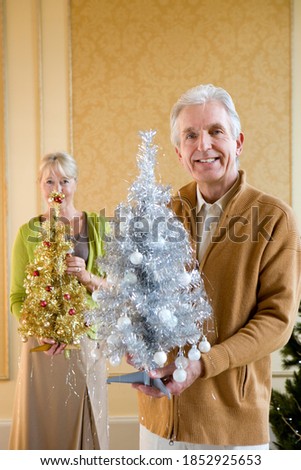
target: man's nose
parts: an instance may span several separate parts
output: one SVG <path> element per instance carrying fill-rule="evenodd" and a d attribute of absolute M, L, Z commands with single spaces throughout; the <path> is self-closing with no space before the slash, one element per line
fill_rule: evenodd
<path fill-rule="evenodd" d="M 198 150 L 203 151 L 205 151 L 211 148 L 211 138 L 209 134 L 205 132 L 200 134 L 198 138 Z"/>

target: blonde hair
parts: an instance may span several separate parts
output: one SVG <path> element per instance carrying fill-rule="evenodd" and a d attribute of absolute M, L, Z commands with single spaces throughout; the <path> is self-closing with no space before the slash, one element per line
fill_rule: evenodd
<path fill-rule="evenodd" d="M 51 153 L 45 155 L 42 159 L 41 164 L 39 170 L 39 181 L 41 181 L 42 176 L 46 170 L 57 172 L 69 178 L 73 178 L 77 181 L 78 173 L 77 165 L 72 155 L 64 152 L 57 152 Z"/>

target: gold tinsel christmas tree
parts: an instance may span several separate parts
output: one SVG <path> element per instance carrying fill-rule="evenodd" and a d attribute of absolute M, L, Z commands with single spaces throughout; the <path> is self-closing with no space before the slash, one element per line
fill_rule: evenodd
<path fill-rule="evenodd" d="M 24 283 L 26 297 L 22 306 L 19 332 L 24 342 L 31 336 L 39 338 L 51 338 L 60 343 L 67 344 L 66 349 L 79 348 L 80 338 L 87 333 L 88 328 L 85 323 L 85 314 L 87 309 L 86 288 L 79 282 L 75 276 L 66 273 L 66 256 L 73 251 L 73 244 L 67 232 L 68 228 L 60 219 L 60 205 L 65 195 L 54 192 L 50 194 L 51 211 L 50 219 L 42 224 L 43 239 L 36 248 L 33 262 L 28 264 Z M 32 349 L 30 351 L 40 351 L 50 349 L 50 345 L 46 344 Z"/>

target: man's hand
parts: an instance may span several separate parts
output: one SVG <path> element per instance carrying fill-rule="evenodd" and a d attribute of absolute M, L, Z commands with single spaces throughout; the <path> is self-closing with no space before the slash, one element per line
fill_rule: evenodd
<path fill-rule="evenodd" d="M 181 383 L 177 382 L 173 379 L 173 373 L 176 368 L 175 364 L 173 363 L 161 368 L 156 369 L 149 372 L 149 376 L 152 378 L 160 378 L 166 387 L 172 395 L 178 396 L 186 389 L 193 384 L 196 379 L 202 376 L 203 373 L 201 360 L 197 361 L 189 361 L 189 366 L 185 369 L 187 373 L 187 377 L 185 381 Z M 166 396 L 161 391 L 154 387 L 147 386 L 142 384 L 132 384 L 132 387 L 136 389 L 149 396 L 156 398 L 160 398 Z"/>

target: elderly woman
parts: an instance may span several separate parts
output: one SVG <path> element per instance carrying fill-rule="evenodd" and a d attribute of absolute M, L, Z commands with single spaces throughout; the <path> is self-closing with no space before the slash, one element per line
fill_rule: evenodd
<path fill-rule="evenodd" d="M 51 338 L 30 338 L 28 342 L 22 344 L 11 431 L 9 445 L 9 449 L 53 450 L 86 449 L 106 448 L 107 444 L 105 362 L 101 355 L 100 345 L 85 335 L 81 342 L 80 350 L 72 351 L 68 360 L 63 353 L 66 346 Z M 103 253 L 102 238 L 104 220 L 94 213 L 79 210 L 75 207 L 74 198 L 77 186 L 77 166 L 73 157 L 66 153 L 54 153 L 44 156 L 41 163 L 39 175 L 40 189 L 47 208 L 43 214 L 33 218 L 27 223 L 20 227 L 13 247 L 11 269 L 10 308 L 12 313 L 19 319 L 26 294 L 24 286 L 25 271 L 28 264 L 34 260 L 35 250 L 40 242 L 41 224 L 50 219 L 51 207 L 49 195 L 53 192 L 62 193 L 63 197 L 60 206 L 60 218 L 66 225 L 66 233 L 71 233 L 74 244 L 74 252 L 66 257 L 66 272 L 73 276 L 86 288 L 88 302 L 92 304 L 91 293 L 100 287 L 104 281 L 99 275 L 95 261 Z M 47 344 L 49 349 L 45 352 L 31 353 L 30 349 L 40 344 Z"/>

